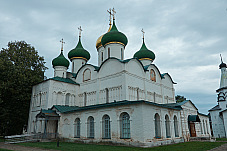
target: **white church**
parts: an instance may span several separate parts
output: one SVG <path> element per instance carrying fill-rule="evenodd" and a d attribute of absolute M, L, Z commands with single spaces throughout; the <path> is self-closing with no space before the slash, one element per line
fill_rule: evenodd
<path fill-rule="evenodd" d="M 209 110 L 211 119 L 213 133 L 214 137 L 219 138 L 227 137 L 227 71 L 226 69 L 227 67 L 225 63 L 224 64 L 221 57 L 221 63 L 219 66 L 220 71 L 221 69 L 221 74 L 220 87 L 216 91 L 218 94 L 217 100 L 218 104 L 211 109 Z"/>
<path fill-rule="evenodd" d="M 118 30 L 114 16 L 115 10 L 110 11 L 110 18 L 109 30 L 98 38 L 96 44 L 98 55 L 98 65 L 89 64 L 90 54 L 82 45 L 81 30 L 79 36 L 79 40 L 75 48 L 68 52 L 68 57 L 71 62 L 72 70 L 67 72 L 70 62 L 63 56 L 63 41 L 60 55 L 52 61 L 55 76 L 33 86 L 30 107 L 28 125 L 28 133 L 41 134 L 47 138 L 53 138 L 57 137 L 64 138 L 71 141 L 96 142 L 107 142 L 118 143 L 135 146 L 148 147 L 179 142 L 188 141 L 193 137 L 210 137 L 211 134 L 208 116 L 203 114 L 199 113 L 197 107 L 189 100 L 178 103 L 176 104 L 174 84 L 176 84 L 168 73 L 161 73 L 157 66 L 154 64 L 155 54 L 146 47 L 144 35 L 141 44 L 141 48 L 134 54 L 133 58 L 128 59 L 124 59 L 125 48 L 128 41 L 127 36 Z"/>

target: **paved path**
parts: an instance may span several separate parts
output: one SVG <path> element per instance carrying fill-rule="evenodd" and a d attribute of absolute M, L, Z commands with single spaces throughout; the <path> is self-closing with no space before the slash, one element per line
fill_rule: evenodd
<path fill-rule="evenodd" d="M 52 150 L 42 149 L 34 147 L 27 147 L 19 145 L 11 144 L 5 144 L 4 142 L 0 142 L 0 148 L 5 149 L 7 149 L 15 151 L 55 151 L 57 150 Z"/>
<path fill-rule="evenodd" d="M 208 151 L 227 151 L 227 143 L 225 144 L 224 144 L 218 147 L 214 148 Z"/>

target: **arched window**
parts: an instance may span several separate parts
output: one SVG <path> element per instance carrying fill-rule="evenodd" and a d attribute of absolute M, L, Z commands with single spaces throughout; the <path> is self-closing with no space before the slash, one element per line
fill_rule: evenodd
<path fill-rule="evenodd" d="M 74 62 L 72 62 L 72 72 L 74 72 Z"/>
<path fill-rule="evenodd" d="M 84 70 L 83 75 L 83 82 L 86 81 L 91 80 L 91 73 L 90 68 L 89 70 L 88 68 Z"/>
<path fill-rule="evenodd" d="M 65 105 L 68 106 L 69 106 L 69 104 L 70 94 L 68 92 L 66 95 Z"/>
<path fill-rule="evenodd" d="M 155 137 L 157 138 L 161 138 L 161 132 L 160 121 L 160 117 L 158 113 L 156 113 L 155 116 Z"/>
<path fill-rule="evenodd" d="M 121 138 L 128 139 L 126 138 L 130 138 L 130 118 L 129 114 L 124 112 L 125 113 L 122 113 L 120 117 L 121 118 L 120 122 L 121 121 L 120 126 L 121 130 L 120 128 L 121 135 Z"/>
<path fill-rule="evenodd" d="M 94 119 L 91 115 L 88 119 L 87 124 L 87 128 L 88 132 L 87 135 L 88 133 L 88 138 L 94 138 Z"/>
<path fill-rule="evenodd" d="M 121 47 L 121 60 L 123 60 L 123 49 Z"/>
<path fill-rule="evenodd" d="M 177 118 L 178 117 L 174 116 L 174 125 L 175 137 L 179 137 L 178 127 L 178 123 Z"/>
<path fill-rule="evenodd" d="M 101 62 L 103 62 L 103 52 L 101 52 Z"/>
<path fill-rule="evenodd" d="M 166 138 L 170 138 L 171 137 L 170 130 L 170 123 L 169 116 L 167 115 L 165 116 L 165 120 L 166 134 Z"/>
<path fill-rule="evenodd" d="M 102 121 L 102 130 L 103 138 L 106 139 L 110 139 L 111 137 L 111 132 L 110 121 L 110 117 L 108 115 L 104 115 Z"/>
<path fill-rule="evenodd" d="M 156 75 L 154 70 L 152 68 L 150 71 L 150 79 L 155 82 L 156 82 Z"/>
<path fill-rule="evenodd" d="M 139 100 L 139 89 L 138 87 L 136 91 L 137 93 L 137 100 Z"/>
<path fill-rule="evenodd" d="M 87 95 L 85 91 L 84 93 L 84 106 L 86 106 L 87 102 Z"/>
<path fill-rule="evenodd" d="M 106 90 L 106 103 L 109 103 L 109 92 L 108 88 L 104 89 Z"/>
<path fill-rule="evenodd" d="M 74 136 L 75 138 L 79 138 L 80 136 L 80 120 L 81 119 L 77 118 L 74 123 Z"/>
<path fill-rule="evenodd" d="M 108 58 L 110 58 L 110 48 L 108 48 Z"/>

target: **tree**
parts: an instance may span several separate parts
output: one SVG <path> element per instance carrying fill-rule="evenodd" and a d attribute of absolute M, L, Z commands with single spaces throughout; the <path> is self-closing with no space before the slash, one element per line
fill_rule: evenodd
<path fill-rule="evenodd" d="M 176 102 L 179 103 L 185 101 L 186 99 L 184 96 L 178 95 L 176 97 L 175 95 Z"/>
<path fill-rule="evenodd" d="M 44 73 L 47 68 L 45 66 L 44 57 L 40 57 L 34 47 L 24 41 L 17 41 L 8 43 L 8 48 L 3 48 L 0 52 L 0 135 L 6 135 L 21 134 L 23 129 L 24 125 L 27 125 L 30 103 L 31 96 L 32 90 L 32 86 L 42 81 L 44 77 Z"/>

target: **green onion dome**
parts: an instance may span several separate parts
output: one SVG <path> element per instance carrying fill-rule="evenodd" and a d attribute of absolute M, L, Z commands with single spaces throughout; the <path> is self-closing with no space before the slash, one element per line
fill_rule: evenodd
<path fill-rule="evenodd" d="M 79 41 L 76 47 L 73 49 L 68 53 L 68 57 L 70 60 L 78 58 L 83 59 L 87 61 L 90 59 L 90 55 L 88 51 L 84 49 L 81 43 L 81 39 L 79 36 Z"/>
<path fill-rule="evenodd" d="M 149 60 L 153 61 L 155 58 L 155 54 L 150 50 L 146 47 L 144 40 L 144 37 L 143 39 L 143 43 L 139 51 L 138 51 L 134 54 L 134 58 L 138 58 L 140 60 Z"/>
<path fill-rule="evenodd" d="M 127 38 L 123 33 L 119 32 L 115 24 L 115 20 L 113 20 L 113 24 L 111 30 L 105 34 L 103 36 L 101 40 L 101 44 L 105 47 L 105 45 L 112 43 L 118 43 L 123 45 L 126 46 L 128 42 Z"/>
<path fill-rule="evenodd" d="M 53 59 L 52 63 L 53 67 L 58 66 L 63 66 L 68 68 L 69 66 L 69 61 L 64 57 L 63 52 L 62 50 L 60 54 L 60 55 L 54 59 Z"/>

